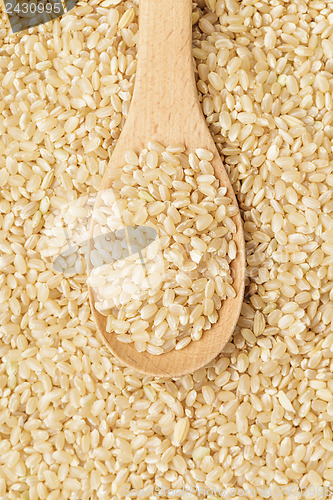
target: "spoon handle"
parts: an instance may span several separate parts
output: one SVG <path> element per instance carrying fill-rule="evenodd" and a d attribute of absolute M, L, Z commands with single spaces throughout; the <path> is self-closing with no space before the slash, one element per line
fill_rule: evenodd
<path fill-rule="evenodd" d="M 133 99 L 128 120 L 135 119 L 137 133 L 149 140 L 153 137 L 170 143 L 186 141 L 184 134 L 188 125 L 188 116 L 193 117 L 193 108 L 200 110 L 196 87 L 193 67 L 192 46 L 192 0 L 140 0 L 138 65 Z"/>

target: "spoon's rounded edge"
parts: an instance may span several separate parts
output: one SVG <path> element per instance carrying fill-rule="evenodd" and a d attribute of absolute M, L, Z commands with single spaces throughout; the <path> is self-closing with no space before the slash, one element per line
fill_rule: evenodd
<path fill-rule="evenodd" d="M 245 262 L 245 245 L 242 220 L 239 212 L 234 218 L 237 228 L 234 238 L 237 248 L 237 256 L 230 266 L 234 277 L 233 285 L 236 291 L 236 297 L 232 299 L 225 299 L 219 311 L 219 318 L 217 323 L 213 325 L 211 329 L 204 331 L 202 338 L 198 341 L 193 341 L 183 349 L 178 351 L 174 350 L 157 356 L 147 352 L 139 353 L 132 344 L 126 344 L 119 342 L 114 334 L 106 332 L 106 318 L 95 309 L 93 288 L 89 287 L 89 298 L 93 317 L 100 337 L 116 359 L 136 370 L 147 375 L 159 377 L 179 377 L 192 373 L 208 364 L 219 355 L 235 330 L 240 314 L 244 296 L 246 267 Z M 226 322 L 227 326 L 223 327 Z"/>

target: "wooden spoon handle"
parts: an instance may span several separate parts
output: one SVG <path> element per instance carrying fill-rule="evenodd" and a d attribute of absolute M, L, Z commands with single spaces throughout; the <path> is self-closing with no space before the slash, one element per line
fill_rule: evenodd
<path fill-rule="evenodd" d="M 197 93 L 193 68 L 192 45 L 192 0 L 140 0 L 138 65 L 133 99 L 129 116 L 129 123 L 135 114 L 137 134 L 152 138 L 161 135 L 160 140 L 175 142 L 181 142 L 185 140 L 184 133 L 188 127 L 188 117 L 193 115 L 193 106 L 200 114 L 200 108 Z"/>

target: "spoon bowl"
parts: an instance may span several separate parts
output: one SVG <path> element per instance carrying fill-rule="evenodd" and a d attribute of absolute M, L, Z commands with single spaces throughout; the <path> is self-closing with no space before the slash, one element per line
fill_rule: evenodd
<path fill-rule="evenodd" d="M 122 168 L 124 164 L 125 152 L 130 149 L 140 153 L 152 139 L 166 146 L 173 144 L 185 144 L 187 155 L 199 148 L 203 148 L 212 152 L 214 156 L 212 163 L 220 185 L 227 188 L 227 195 L 236 206 L 237 201 L 227 174 L 205 120 L 198 97 L 193 67 L 192 46 L 192 0 L 179 0 L 175 2 L 168 0 L 140 0 L 140 20 L 138 64 L 133 98 L 128 116 L 103 179 L 100 190 L 112 188 L 112 170 Z M 177 377 L 193 372 L 211 362 L 221 351 L 232 335 L 238 320 L 243 300 L 245 283 L 245 253 L 242 220 L 239 212 L 233 219 L 237 229 L 233 237 L 237 248 L 237 255 L 230 266 L 236 297 L 225 299 L 218 313 L 220 318 L 198 341 L 193 341 L 182 350 L 174 350 L 157 356 L 144 352 L 138 352 L 132 344 L 125 344 L 118 341 L 115 334 L 106 332 L 107 318 L 96 310 L 93 288 L 88 288 L 92 312 L 98 331 L 106 345 L 118 360 L 145 374 L 164 377 Z M 100 206 L 100 201 L 97 201 L 95 209 Z"/>

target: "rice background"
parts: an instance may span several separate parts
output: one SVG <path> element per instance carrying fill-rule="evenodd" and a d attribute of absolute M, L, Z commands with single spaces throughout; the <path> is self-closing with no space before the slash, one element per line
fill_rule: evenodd
<path fill-rule="evenodd" d="M 296 499 L 328 497 L 333 481 L 333 378 L 332 374 L 333 270 L 332 128 L 333 116 L 333 4 L 328 1 L 305 1 L 205 0 L 193 5 L 193 43 L 199 95 L 211 131 L 228 169 L 243 215 L 247 249 L 247 293 L 239 323 L 231 342 L 211 365 L 179 380 L 155 379 L 118 365 L 97 337 L 89 309 L 85 274 L 60 275 L 41 254 L 44 229 L 57 207 L 96 192 L 129 109 L 135 79 L 138 2 L 116 0 L 81 2 L 67 15 L 27 32 L 12 35 L 3 10 L 0 25 L 0 285 L 0 498 L 5 499 L 122 499 L 130 489 L 160 488 L 160 492 L 148 490 L 141 498 L 171 498 L 175 489 L 199 487 L 201 492 L 178 493 L 179 499 L 221 498 L 208 489 L 228 489 L 229 498 L 250 498 L 241 488 L 256 492 L 251 498 Z"/>

